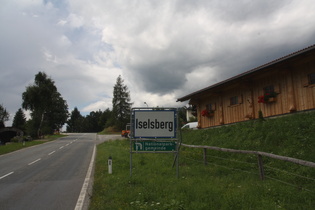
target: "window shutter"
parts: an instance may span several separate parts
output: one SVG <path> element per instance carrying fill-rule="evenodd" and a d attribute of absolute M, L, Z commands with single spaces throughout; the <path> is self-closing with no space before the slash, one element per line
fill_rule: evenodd
<path fill-rule="evenodd" d="M 214 102 L 212 105 L 212 111 L 215 111 L 216 109 L 216 104 Z"/>
<path fill-rule="evenodd" d="M 274 86 L 274 90 L 276 93 L 280 93 L 281 92 L 280 87 L 280 86 L 281 85 L 277 84 L 275 85 Z"/>
<path fill-rule="evenodd" d="M 302 78 L 302 86 L 305 87 L 309 86 L 309 76 L 307 75 L 303 75 Z"/>
<path fill-rule="evenodd" d="M 238 98 L 238 103 L 241 104 L 243 103 L 243 95 L 239 95 Z"/>

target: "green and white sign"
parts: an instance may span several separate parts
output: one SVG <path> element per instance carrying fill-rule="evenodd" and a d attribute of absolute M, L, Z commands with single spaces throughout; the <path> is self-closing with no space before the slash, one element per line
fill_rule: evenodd
<path fill-rule="evenodd" d="M 176 143 L 173 141 L 162 141 L 164 142 L 158 141 L 144 141 L 138 142 L 134 142 L 134 150 L 137 151 L 176 151 Z"/>
<path fill-rule="evenodd" d="M 132 134 L 134 138 L 176 138 L 176 133 L 177 127 L 176 108 L 171 110 L 133 110 L 132 128 L 133 130 Z"/>
<path fill-rule="evenodd" d="M 165 107 L 161 108 L 155 107 L 137 107 L 131 109 L 130 118 L 130 176 L 132 176 L 133 165 L 132 162 L 134 153 L 155 153 L 159 154 L 163 153 L 176 154 L 174 164 L 176 160 L 176 172 L 178 178 L 179 174 L 179 157 L 178 159 L 179 154 L 177 142 L 179 142 L 177 133 L 178 125 L 178 108 Z"/>

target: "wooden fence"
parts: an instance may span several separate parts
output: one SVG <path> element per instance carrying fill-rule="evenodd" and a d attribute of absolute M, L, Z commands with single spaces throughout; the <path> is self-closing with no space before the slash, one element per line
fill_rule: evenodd
<path fill-rule="evenodd" d="M 269 157 L 275 159 L 286 161 L 301 165 L 315 168 L 315 163 L 313 162 L 298 159 L 289 157 L 282 156 L 264 152 L 257 151 L 241 150 L 232 149 L 216 147 L 212 146 L 192 145 L 189 145 L 181 143 L 180 145 L 186 147 L 195 148 L 199 148 L 203 149 L 203 154 L 204 164 L 207 164 L 207 149 L 220 151 L 224 152 L 239 153 L 248 154 L 252 154 L 257 155 L 258 161 L 259 172 L 261 180 L 265 180 L 264 171 L 262 156 Z"/>

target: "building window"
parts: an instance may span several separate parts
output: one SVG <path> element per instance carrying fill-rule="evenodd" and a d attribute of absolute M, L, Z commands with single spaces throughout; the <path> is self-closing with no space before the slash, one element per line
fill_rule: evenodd
<path fill-rule="evenodd" d="M 243 95 L 239 95 L 231 97 L 230 96 L 230 100 L 228 101 L 230 101 L 230 105 L 229 106 L 239 105 L 243 103 Z"/>
<path fill-rule="evenodd" d="M 192 115 L 196 117 L 197 115 L 197 106 L 196 105 L 192 105 L 191 110 Z"/>
<path fill-rule="evenodd" d="M 215 111 L 216 107 L 215 109 L 215 105 L 213 102 L 212 104 L 208 104 L 206 105 L 206 109 L 209 111 Z"/>
<path fill-rule="evenodd" d="M 268 94 L 273 93 L 275 92 L 274 88 L 275 89 L 273 85 L 268 85 L 270 86 L 267 86 L 263 88 L 264 92 L 264 94 L 270 93 Z"/>
<path fill-rule="evenodd" d="M 231 105 L 235 105 L 239 104 L 238 100 L 238 96 L 233 96 L 235 97 L 231 97 L 230 100 L 230 105 L 233 106 Z"/>
<path fill-rule="evenodd" d="M 310 86 L 311 84 L 315 84 L 315 73 L 312 73 L 308 75 L 309 82 Z"/>

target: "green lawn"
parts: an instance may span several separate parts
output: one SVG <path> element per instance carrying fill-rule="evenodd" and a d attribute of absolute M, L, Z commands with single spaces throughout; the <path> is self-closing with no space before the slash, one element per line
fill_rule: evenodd
<path fill-rule="evenodd" d="M 238 154 L 207 150 L 207 156 L 208 165 L 204 165 L 202 149 L 182 147 L 180 153 L 180 161 L 179 178 L 176 177 L 176 169 L 172 168 L 174 156 L 170 154 L 133 154 L 133 174 L 131 178 L 129 165 L 130 155 L 129 140 L 106 142 L 98 146 L 97 151 L 94 186 L 90 209 L 192 209 L 272 209 L 315 209 L 315 169 L 269 158 L 263 157 L 266 179 L 262 182 L 259 176 L 256 155 Z M 261 151 L 300 159 L 315 162 L 315 112 L 307 112 L 272 119 L 248 121 L 243 123 L 217 128 L 197 130 L 187 130 L 183 132 L 183 143 L 188 144 L 213 146 L 236 149 Z M 107 160 L 110 155 L 113 159 L 113 174 L 108 174 Z"/>
<path fill-rule="evenodd" d="M 5 145 L 1 145 L 0 148 L 0 155 L 2 155 L 8 153 L 25 148 L 36 145 L 44 143 L 48 141 L 51 141 L 56 139 L 59 138 L 66 136 L 67 135 L 58 134 L 60 135 L 50 135 L 45 137 L 45 139 L 29 141 L 16 143 L 12 143 Z"/>
<path fill-rule="evenodd" d="M 181 152 L 180 161 L 180 175 L 178 179 L 176 176 L 176 169 L 172 167 L 174 155 L 170 154 L 133 154 L 133 174 L 130 178 L 129 151 L 129 142 L 126 140 L 106 142 L 98 146 L 97 153 L 94 186 L 90 209 L 207 209 L 302 209 L 313 209 L 315 202 L 314 181 L 310 184 L 298 187 L 289 185 L 275 180 L 269 179 L 262 181 L 259 178 L 255 157 L 249 157 L 247 158 L 251 164 L 243 163 L 243 157 L 238 161 L 237 155 L 223 155 L 221 159 L 210 158 L 219 154 L 213 154 L 209 155 L 209 164 L 205 166 L 202 160 L 202 151 L 186 148 Z M 113 159 L 113 174 L 108 174 L 107 160 L 110 155 Z M 298 179 L 295 184 L 303 184 Z M 232 159 L 236 162 L 231 162 L 225 159 Z"/>

